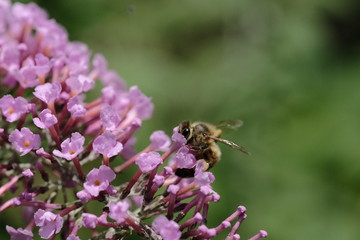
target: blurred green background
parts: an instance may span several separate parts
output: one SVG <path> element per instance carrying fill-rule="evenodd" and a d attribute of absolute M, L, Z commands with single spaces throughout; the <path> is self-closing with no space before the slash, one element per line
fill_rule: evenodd
<path fill-rule="evenodd" d="M 253 153 L 248 157 L 225 146 L 221 146 L 223 154 L 222 161 L 212 170 L 216 177 L 214 188 L 221 196 L 220 202 L 210 206 L 209 226 L 215 226 L 234 211 L 238 205 L 245 205 L 248 210 L 248 217 L 239 231 L 243 239 L 247 239 L 261 229 L 268 230 L 269 239 L 284 240 L 325 239 L 329 240 L 350 239 L 359 239 L 360 207 L 359 121 L 360 115 L 360 2 L 356 0 L 302 0 L 292 1 L 278 0 L 270 1 L 238 0 L 129 1 L 109 0 L 41 0 L 36 2 L 49 12 L 50 17 L 54 18 L 67 29 L 71 40 L 85 42 L 94 53 L 100 52 L 107 58 L 110 68 L 117 70 L 129 86 L 137 84 L 145 94 L 152 97 L 155 107 L 153 118 L 143 123 L 143 129 L 138 133 L 139 149 L 148 144 L 148 137 L 152 131 L 161 129 L 170 134 L 173 127 L 183 120 L 199 120 L 214 122 L 224 119 L 241 119 L 246 123 L 239 131 L 227 133 L 223 137 L 244 145 Z"/>

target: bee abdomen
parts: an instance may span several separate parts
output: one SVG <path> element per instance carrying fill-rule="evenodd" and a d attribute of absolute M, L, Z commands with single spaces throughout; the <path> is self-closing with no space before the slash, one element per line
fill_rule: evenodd
<path fill-rule="evenodd" d="M 184 168 L 179 168 L 175 170 L 175 175 L 182 178 L 189 178 L 194 177 L 195 171 L 195 169 L 194 168 L 190 169 Z"/>
<path fill-rule="evenodd" d="M 208 169 L 212 168 L 220 159 L 221 153 L 219 148 L 216 144 L 212 144 L 211 146 L 204 151 L 203 156 L 202 158 L 209 164 L 209 168 Z"/>

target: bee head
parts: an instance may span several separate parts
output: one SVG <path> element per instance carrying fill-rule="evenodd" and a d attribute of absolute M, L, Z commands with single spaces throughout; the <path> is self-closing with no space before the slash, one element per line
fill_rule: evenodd
<path fill-rule="evenodd" d="M 183 121 L 185 122 L 180 123 L 179 128 L 179 133 L 180 133 L 184 136 L 186 140 L 189 140 L 190 139 L 192 134 L 192 130 L 190 126 L 190 121 Z"/>

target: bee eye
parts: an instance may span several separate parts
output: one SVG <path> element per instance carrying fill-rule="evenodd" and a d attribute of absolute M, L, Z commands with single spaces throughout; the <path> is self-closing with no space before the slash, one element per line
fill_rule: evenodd
<path fill-rule="evenodd" d="M 190 133 L 190 129 L 188 128 L 184 128 L 181 133 L 186 139 L 189 137 Z"/>

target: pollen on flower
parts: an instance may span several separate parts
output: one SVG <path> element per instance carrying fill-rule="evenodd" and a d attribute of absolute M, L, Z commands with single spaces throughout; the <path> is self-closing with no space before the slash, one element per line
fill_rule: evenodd
<path fill-rule="evenodd" d="M 94 182 L 95 187 L 96 186 L 99 186 L 101 184 L 99 180 L 97 178 Z"/>
<path fill-rule="evenodd" d="M 10 107 L 7 112 L 9 114 L 10 114 L 14 113 L 14 109 L 11 107 Z"/>
<path fill-rule="evenodd" d="M 23 146 L 27 148 L 28 147 L 30 146 L 30 142 L 27 140 L 26 140 L 23 145 Z"/>

